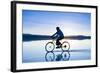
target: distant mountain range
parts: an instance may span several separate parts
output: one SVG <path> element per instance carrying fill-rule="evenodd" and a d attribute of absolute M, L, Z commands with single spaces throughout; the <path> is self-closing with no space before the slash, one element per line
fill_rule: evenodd
<path fill-rule="evenodd" d="M 49 35 L 37 35 L 27 34 L 23 34 L 23 41 L 31 41 L 44 40 L 52 40 L 51 36 Z M 72 35 L 74 36 L 65 36 L 64 39 L 77 40 L 82 40 L 91 39 L 91 36 L 79 35 L 74 35 L 76 36 Z"/>

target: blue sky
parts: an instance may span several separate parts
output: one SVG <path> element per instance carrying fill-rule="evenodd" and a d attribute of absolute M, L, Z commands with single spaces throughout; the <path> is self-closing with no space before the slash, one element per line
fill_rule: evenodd
<path fill-rule="evenodd" d="M 68 36 L 66 35 L 92 35 L 90 34 L 91 32 L 91 14 L 89 13 L 85 13 L 69 12 L 65 12 L 49 11 L 44 11 L 28 10 L 23 10 L 22 13 L 23 30 L 23 33 L 34 34 L 47 35 L 51 35 L 56 32 L 56 28 L 57 26 L 60 27 L 64 34 L 64 35 Z"/>

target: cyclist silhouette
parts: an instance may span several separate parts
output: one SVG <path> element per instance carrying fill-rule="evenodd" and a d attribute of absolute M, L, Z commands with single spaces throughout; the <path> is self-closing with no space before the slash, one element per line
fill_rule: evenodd
<path fill-rule="evenodd" d="M 62 44 L 61 45 L 60 40 L 62 40 L 64 38 L 64 34 L 63 33 L 60 29 L 59 27 L 56 27 L 57 32 L 51 36 L 53 40 L 55 37 L 56 39 L 56 45 L 57 47 L 55 48 L 60 48 Z"/>

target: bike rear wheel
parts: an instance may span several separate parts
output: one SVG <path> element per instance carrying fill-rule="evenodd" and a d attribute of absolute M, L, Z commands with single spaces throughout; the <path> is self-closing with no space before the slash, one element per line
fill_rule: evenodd
<path fill-rule="evenodd" d="M 70 48 L 70 44 L 66 41 L 65 40 L 62 44 L 62 50 L 64 51 L 68 51 Z"/>
<path fill-rule="evenodd" d="M 45 50 L 48 52 L 50 52 L 54 50 L 55 46 L 53 42 L 48 42 L 45 47 Z"/>

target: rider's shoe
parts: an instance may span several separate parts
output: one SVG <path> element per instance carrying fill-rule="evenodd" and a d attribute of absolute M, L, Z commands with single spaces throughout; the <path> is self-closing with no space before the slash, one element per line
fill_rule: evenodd
<path fill-rule="evenodd" d="M 56 48 L 60 48 L 58 45 Z"/>
<path fill-rule="evenodd" d="M 55 48 L 61 48 L 61 45 L 60 45 Z"/>

